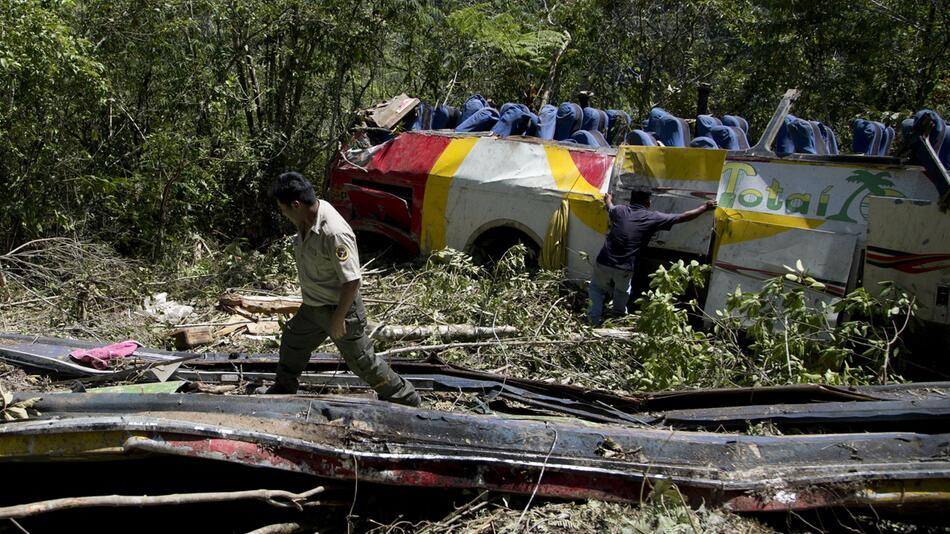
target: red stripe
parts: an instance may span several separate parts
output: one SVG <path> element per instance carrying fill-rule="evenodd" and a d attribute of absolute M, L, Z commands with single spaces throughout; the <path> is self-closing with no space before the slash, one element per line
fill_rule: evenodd
<path fill-rule="evenodd" d="M 568 150 L 576 167 L 587 182 L 595 188 L 600 189 L 608 172 L 612 166 L 614 157 L 598 153 Z"/>

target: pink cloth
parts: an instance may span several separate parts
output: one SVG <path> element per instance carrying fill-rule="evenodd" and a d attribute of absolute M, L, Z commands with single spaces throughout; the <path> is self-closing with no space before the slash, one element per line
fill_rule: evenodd
<path fill-rule="evenodd" d="M 133 339 L 102 347 L 91 349 L 79 349 L 69 353 L 69 356 L 78 361 L 90 365 L 97 370 L 106 370 L 109 366 L 109 360 L 115 358 L 121 358 L 131 355 L 141 344 Z"/>

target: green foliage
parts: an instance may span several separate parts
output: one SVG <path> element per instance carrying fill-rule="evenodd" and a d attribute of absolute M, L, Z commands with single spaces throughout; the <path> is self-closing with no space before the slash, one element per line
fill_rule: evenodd
<path fill-rule="evenodd" d="M 432 311 L 432 320 L 437 323 L 442 322 L 486 326 L 499 325 L 526 326 L 534 330 L 536 317 L 526 315 L 525 310 L 529 308 L 537 309 L 554 294 L 560 294 L 563 285 L 556 273 L 542 272 L 533 275 L 526 270 L 525 261 L 528 250 L 520 244 L 509 249 L 497 263 L 488 267 L 479 266 L 466 254 L 450 249 L 445 249 L 435 253 L 430 257 L 417 282 L 419 288 L 426 288 L 421 293 L 419 303 L 421 307 Z M 572 322 L 564 310 L 552 310 L 549 318 Z"/>
<path fill-rule="evenodd" d="M 640 310 L 636 318 L 637 331 L 644 335 L 636 340 L 634 354 L 640 366 L 631 377 L 632 387 L 647 389 L 673 389 L 683 387 L 719 387 L 813 382 L 836 384 L 884 383 L 901 379 L 893 373 L 892 359 L 900 353 L 899 336 L 917 308 L 910 297 L 892 286 L 887 286 L 880 297 L 874 297 L 862 288 L 847 295 L 831 306 L 823 303 L 811 292 L 825 287 L 805 272 L 800 262 L 784 276 L 768 280 L 760 291 L 743 293 L 739 288 L 728 300 L 727 309 L 717 312 L 712 331 L 696 331 L 690 323 L 700 314 L 695 298 L 681 302 L 689 287 L 702 288 L 709 269 L 694 262 L 688 265 L 680 261 L 651 275 L 651 288 L 638 302 Z M 839 323 L 834 320 L 840 312 L 849 318 Z"/>
<path fill-rule="evenodd" d="M 50 235 L 75 228 L 82 213 L 69 202 L 84 194 L 82 184 L 62 183 L 63 175 L 81 174 L 89 163 L 90 156 L 84 148 L 82 126 L 97 113 L 106 85 L 102 65 L 93 56 L 90 43 L 79 35 L 52 2 L 3 0 L 0 4 L 0 140 L 0 237 L 6 246 L 21 243 L 30 237 Z"/>
<path fill-rule="evenodd" d="M 448 22 L 459 34 L 473 40 L 473 45 L 487 47 L 496 51 L 506 60 L 513 62 L 515 67 L 522 67 L 530 70 L 539 75 L 544 73 L 553 53 L 564 45 L 566 37 L 563 33 L 545 29 L 525 28 L 511 13 L 501 12 L 491 13 L 495 9 L 489 4 L 479 4 L 454 11 L 448 17 Z"/>
<path fill-rule="evenodd" d="M 661 266 L 651 277 L 650 288 L 636 303 L 640 308 L 636 318 L 636 331 L 642 335 L 636 339 L 633 357 L 640 365 L 633 373 L 631 381 L 639 389 L 672 389 L 689 385 L 702 385 L 720 383 L 727 380 L 721 372 L 728 371 L 719 363 L 729 355 L 723 352 L 706 332 L 694 328 L 690 321 L 690 313 L 695 313 L 700 309 L 695 297 L 682 304 L 681 297 L 686 294 L 688 288 L 703 288 L 711 267 L 693 261 L 687 265 L 681 260 L 666 268 Z"/>
<path fill-rule="evenodd" d="M 927 105 L 946 115 L 950 83 L 950 31 L 945 3 L 919 0 L 864 3 L 757 0 L 512 2 L 456 0 L 434 3 L 406 0 L 301 2 L 297 0 L 203 0 L 155 4 L 130 0 L 0 1 L 0 235 L 6 250 L 36 237 L 78 234 L 109 242 L 121 252 L 158 260 L 192 232 L 265 246 L 279 233 L 278 217 L 264 194 L 268 181 L 279 171 L 297 167 L 319 184 L 357 109 L 404 91 L 427 100 L 459 104 L 469 93 L 480 92 L 498 102 L 516 101 L 535 106 L 573 99 L 579 89 L 594 90 L 596 107 L 627 109 L 637 120 L 658 104 L 683 117 L 692 116 L 698 82 L 712 83 L 711 112 L 737 112 L 751 119 L 754 131 L 763 125 L 786 87 L 804 90 L 794 113 L 833 124 L 846 146 L 850 120 L 861 114 L 894 125 L 911 111 Z"/>
<path fill-rule="evenodd" d="M 511 249 L 494 266 L 478 266 L 466 254 L 448 249 L 434 253 L 426 261 L 364 282 L 363 291 L 371 299 L 380 295 L 385 302 L 370 310 L 371 319 L 383 323 L 406 324 L 468 324 L 480 326 L 514 326 L 522 334 L 517 338 L 469 350 L 462 347 L 440 353 L 439 357 L 449 362 L 482 369 L 503 369 L 507 375 L 556 380 L 561 383 L 575 383 L 594 388 L 617 390 L 625 389 L 633 363 L 626 355 L 628 348 L 624 340 L 592 337 L 583 320 L 583 303 L 574 287 L 563 280 L 563 273 L 544 271 L 533 272 L 525 268 L 526 247 L 519 245 Z"/>
<path fill-rule="evenodd" d="M 830 306 L 809 295 L 809 290 L 821 290 L 825 286 L 808 275 L 799 261 L 795 268 L 787 267 L 789 274 L 768 281 L 760 292 L 750 293 L 735 292 L 728 301 L 728 318 L 718 325 L 720 331 L 743 329 L 751 342 L 748 349 L 755 359 L 755 366 L 760 376 L 784 382 L 816 382 L 843 384 L 892 381 L 901 379 L 888 369 L 889 361 L 899 350 L 894 344 L 905 318 L 913 315 L 915 307 L 907 295 L 891 287 L 876 299 L 861 287 Z M 855 318 L 836 325 L 834 319 L 841 311 Z"/>

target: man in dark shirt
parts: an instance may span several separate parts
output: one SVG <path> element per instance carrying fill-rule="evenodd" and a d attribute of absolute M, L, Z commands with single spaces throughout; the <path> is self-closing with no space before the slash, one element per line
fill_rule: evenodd
<path fill-rule="evenodd" d="M 636 190 L 631 192 L 629 205 L 613 205 L 612 195 L 608 193 L 604 200 L 608 210 L 609 228 L 604 244 L 598 255 L 593 267 L 593 276 L 588 290 L 591 303 L 587 314 L 592 325 L 598 325 L 602 322 L 603 305 L 607 292 L 612 289 L 614 314 L 624 315 L 631 288 L 631 282 L 637 256 L 649 243 L 656 231 L 668 230 L 675 224 L 691 220 L 716 207 L 716 201 L 708 201 L 696 208 L 679 214 L 660 213 L 649 209 L 651 193 L 648 191 Z"/>

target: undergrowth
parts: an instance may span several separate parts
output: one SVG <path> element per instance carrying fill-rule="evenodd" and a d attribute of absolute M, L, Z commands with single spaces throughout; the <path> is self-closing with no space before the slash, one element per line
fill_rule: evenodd
<path fill-rule="evenodd" d="M 377 266 L 370 262 L 361 288 L 372 322 L 387 324 L 461 324 L 516 327 L 521 335 L 478 346 L 462 345 L 441 350 L 437 356 L 448 362 L 511 375 L 623 392 L 702 387 L 722 387 L 817 382 L 837 384 L 866 384 L 898 380 L 892 364 L 901 351 L 900 335 L 916 308 L 912 299 L 892 286 L 875 298 L 861 288 L 830 305 L 812 306 L 810 297 L 821 285 L 797 265 L 784 277 L 768 281 L 759 292 L 731 294 L 727 308 L 714 317 L 704 316 L 694 295 L 706 284 L 708 266 L 677 262 L 652 274 L 649 290 L 636 303 L 637 312 L 607 325 L 628 335 L 621 337 L 598 337 L 584 321 L 586 298 L 580 289 L 564 281 L 564 273 L 526 269 L 524 248 L 514 247 L 493 266 L 476 265 L 468 255 L 447 249 L 410 264 Z M 38 241 L 0 256 L 0 330 L 96 339 L 133 338 L 153 346 L 171 348 L 167 326 L 141 312 L 143 299 L 160 292 L 196 308 L 186 322 L 210 321 L 226 315 L 216 309 L 218 295 L 230 289 L 269 294 L 294 294 L 298 291 L 289 240 L 277 242 L 264 252 L 249 251 L 238 244 L 220 247 L 195 236 L 162 264 L 150 265 L 120 257 L 105 246 L 64 239 Z M 276 350 L 277 341 L 248 341 L 236 336 L 201 350 Z M 377 351 L 397 345 L 377 343 Z M 845 319 L 836 324 L 836 313 Z"/>

